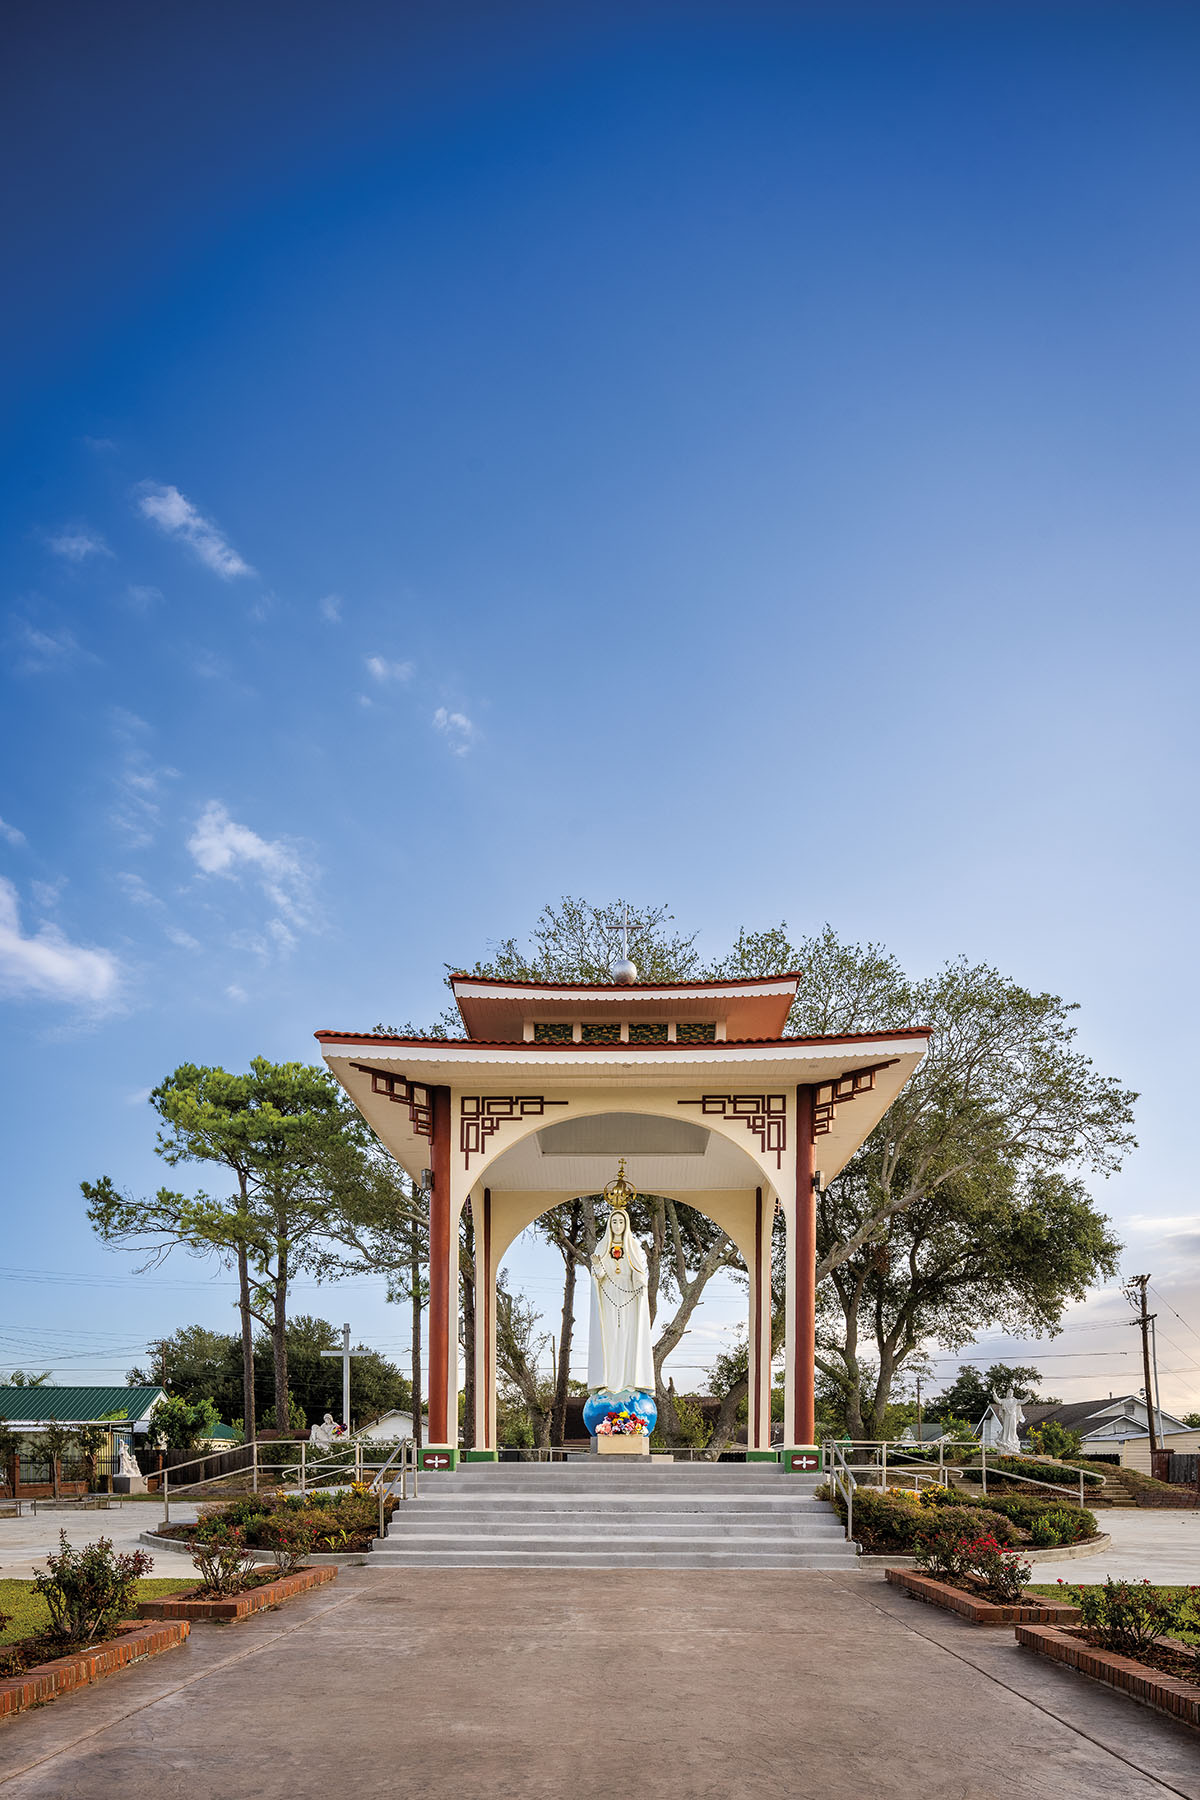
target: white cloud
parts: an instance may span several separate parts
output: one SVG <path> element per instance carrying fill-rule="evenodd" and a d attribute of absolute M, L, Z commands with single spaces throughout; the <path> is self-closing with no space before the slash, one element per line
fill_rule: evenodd
<path fill-rule="evenodd" d="M 16 628 L 16 640 L 22 652 L 17 664 L 18 672 L 32 674 L 60 671 L 70 666 L 86 655 L 71 632 L 65 628 L 52 632 L 43 631 L 25 622 L 19 622 Z"/>
<path fill-rule="evenodd" d="M 237 984 L 230 984 L 225 990 L 226 997 L 237 1003 L 244 1003 L 248 998 L 246 991 Z"/>
<path fill-rule="evenodd" d="M 116 875 L 117 884 L 133 904 L 150 908 L 162 908 L 163 902 L 153 892 L 141 876 L 134 872 L 122 871 Z"/>
<path fill-rule="evenodd" d="M 46 542 L 52 552 L 68 561 L 80 563 L 92 555 L 112 556 L 112 552 L 100 535 L 85 528 L 66 529 L 59 534 L 47 537 Z"/>
<path fill-rule="evenodd" d="M 321 615 L 328 623 L 337 624 L 342 622 L 343 597 L 339 594 L 332 593 L 323 597 L 317 604 Z"/>
<path fill-rule="evenodd" d="M 254 570 L 231 545 L 217 526 L 197 510 L 176 487 L 146 481 L 137 489 L 137 504 L 141 513 L 167 535 L 180 538 L 187 543 L 202 563 L 223 579 L 253 574 Z"/>
<path fill-rule="evenodd" d="M 15 848 L 23 847 L 27 841 L 23 832 L 0 818 L 0 838 Z"/>
<path fill-rule="evenodd" d="M 180 948 L 191 951 L 199 951 L 201 947 L 200 943 L 192 935 L 178 927 L 169 925 L 164 928 L 166 936 L 170 942 Z"/>
<path fill-rule="evenodd" d="M 125 1104 L 132 1106 L 143 1104 L 149 1100 L 153 1089 L 145 1087 L 128 1093 L 125 1097 Z"/>
<path fill-rule="evenodd" d="M 384 683 L 391 681 L 408 682 L 414 671 L 414 666 L 411 662 L 401 661 L 390 661 L 377 655 L 373 655 L 364 659 L 369 673 L 377 682 Z"/>
<path fill-rule="evenodd" d="M 68 877 L 62 876 L 53 881 L 35 880 L 31 882 L 31 891 L 35 904 L 40 911 L 50 911 L 56 907 L 67 884 Z"/>
<path fill-rule="evenodd" d="M 292 928 L 305 929 L 311 922 L 311 889 L 314 872 L 304 861 L 295 846 L 283 840 L 266 840 L 248 827 L 233 820 L 223 804 L 214 800 L 207 803 L 186 845 L 201 873 L 235 879 L 248 872 L 255 877 L 277 914 L 265 927 L 276 949 L 285 952 L 293 946 L 296 937 Z"/>
<path fill-rule="evenodd" d="M 121 975 L 117 959 L 106 950 L 74 944 L 56 927 L 44 924 L 33 937 L 21 934 L 17 891 L 11 883 L 0 878 L 0 993 L 10 998 L 59 1000 L 101 1006 L 115 1000 Z"/>
<path fill-rule="evenodd" d="M 126 599 L 133 610 L 145 613 L 163 600 L 163 593 L 157 586 L 132 584 L 126 589 Z"/>
<path fill-rule="evenodd" d="M 476 735 L 476 730 L 472 722 L 465 714 L 439 707 L 433 716 L 433 723 L 436 729 L 443 734 L 454 755 L 462 756 L 468 752 Z"/>

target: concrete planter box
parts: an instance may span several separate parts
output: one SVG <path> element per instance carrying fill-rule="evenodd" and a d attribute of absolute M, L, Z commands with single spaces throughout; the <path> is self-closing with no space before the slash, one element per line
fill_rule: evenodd
<path fill-rule="evenodd" d="M 1017 1642 L 1038 1654 L 1065 1665 L 1117 1689 L 1146 1705 L 1194 1728 L 1200 1729 L 1200 1687 L 1152 1669 L 1134 1660 L 1089 1644 L 1083 1639 L 1052 1626 L 1018 1624 L 1016 1628 Z"/>
<path fill-rule="evenodd" d="M 135 1624 L 123 1626 L 115 1637 L 94 1647 L 58 1658 L 13 1677 L 0 1680 L 0 1718 L 55 1699 L 61 1694 L 86 1686 L 127 1666 L 183 1644 L 191 1628 L 186 1619 L 153 1625 Z"/>
<path fill-rule="evenodd" d="M 910 1569 L 890 1567 L 885 1572 L 887 1581 L 909 1592 L 919 1599 L 954 1613 L 976 1624 L 993 1626 L 1046 1623 L 1064 1625 L 1077 1623 L 1078 1608 L 1044 1598 L 1039 1598 L 1016 1604 L 1001 1604 L 990 1602 L 954 1586 Z"/>
<path fill-rule="evenodd" d="M 253 1613 L 270 1608 L 309 1590 L 336 1580 L 337 1568 L 325 1566 L 306 1568 L 291 1575 L 281 1577 L 226 1599 L 193 1598 L 187 1595 L 165 1597 L 140 1603 L 138 1616 L 149 1619 L 237 1621 Z"/>

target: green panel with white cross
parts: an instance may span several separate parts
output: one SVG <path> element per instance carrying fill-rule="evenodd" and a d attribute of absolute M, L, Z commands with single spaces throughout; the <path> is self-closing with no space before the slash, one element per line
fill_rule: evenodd
<path fill-rule="evenodd" d="M 780 1454 L 780 1464 L 783 1471 L 809 1474 L 823 1472 L 823 1459 L 821 1450 L 816 1446 L 797 1446 L 784 1448 Z"/>

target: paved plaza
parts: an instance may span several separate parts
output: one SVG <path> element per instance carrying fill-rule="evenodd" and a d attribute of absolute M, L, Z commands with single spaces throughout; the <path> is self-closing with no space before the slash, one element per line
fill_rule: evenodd
<path fill-rule="evenodd" d="M 196 1626 L 186 1646 L 0 1728 L 0 1793 L 8 1800 L 108 1800 L 115 1791 L 153 1792 L 158 1800 L 277 1799 L 322 1795 L 451 1797 L 501 1796 L 585 1800 L 644 1793 L 661 1800 L 724 1796 L 904 1800 L 1092 1800 L 1099 1794 L 1133 1800 L 1172 1795 L 1200 1800 L 1200 1749 L 1194 1734 L 1016 1647 L 1010 1632 L 978 1630 L 888 1589 L 880 1574 L 346 1570 L 333 1588 L 236 1627 Z"/>

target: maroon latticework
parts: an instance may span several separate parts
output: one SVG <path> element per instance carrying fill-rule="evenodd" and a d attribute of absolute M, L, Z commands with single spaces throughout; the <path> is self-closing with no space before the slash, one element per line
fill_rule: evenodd
<path fill-rule="evenodd" d="M 460 1100 L 460 1149 L 464 1156 L 464 1165 L 469 1169 L 471 1156 L 482 1153 L 487 1140 L 505 1123 L 516 1119 L 543 1116 L 547 1108 L 567 1106 L 566 1100 L 548 1100 L 541 1096 L 493 1096 L 461 1095 Z"/>
<path fill-rule="evenodd" d="M 787 1103 L 785 1094 L 753 1094 L 705 1095 L 695 1100 L 679 1100 L 679 1105 L 700 1107 L 703 1114 L 741 1121 L 750 1132 L 758 1137 L 760 1149 L 764 1155 L 775 1153 L 778 1168 L 782 1167 L 782 1159 L 787 1147 Z"/>
<path fill-rule="evenodd" d="M 354 1064 L 356 1071 L 371 1075 L 372 1092 L 398 1104 L 406 1105 L 414 1132 L 432 1141 L 433 1132 L 432 1091 L 428 1085 L 412 1081 L 402 1075 L 385 1072 L 364 1065 Z"/>

